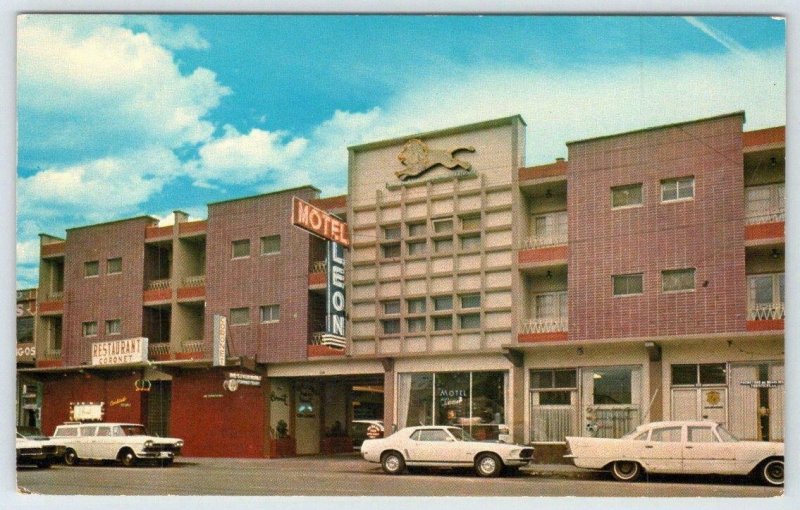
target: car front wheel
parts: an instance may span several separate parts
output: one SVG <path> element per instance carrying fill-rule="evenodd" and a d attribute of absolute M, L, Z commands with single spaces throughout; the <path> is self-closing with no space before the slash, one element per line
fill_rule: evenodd
<path fill-rule="evenodd" d="M 764 463 L 761 469 L 761 477 L 767 485 L 778 486 L 784 486 L 784 463 L 783 459 L 771 459 Z"/>
<path fill-rule="evenodd" d="M 642 470 L 640 466 L 637 462 L 629 461 L 617 461 L 613 463 L 611 470 L 612 476 L 619 481 L 636 481 L 641 475 Z"/>
<path fill-rule="evenodd" d="M 383 455 L 381 462 L 384 473 L 395 475 L 402 473 L 405 468 L 405 463 L 402 455 L 397 452 L 392 451 Z"/>
<path fill-rule="evenodd" d="M 475 462 L 475 469 L 478 475 L 484 477 L 494 477 L 499 476 L 503 469 L 503 463 L 497 455 L 490 453 L 486 453 L 478 456 Z"/>
<path fill-rule="evenodd" d="M 128 467 L 132 467 L 136 465 L 137 459 L 133 451 L 129 450 L 124 450 L 120 455 L 120 459 L 123 466 Z"/>

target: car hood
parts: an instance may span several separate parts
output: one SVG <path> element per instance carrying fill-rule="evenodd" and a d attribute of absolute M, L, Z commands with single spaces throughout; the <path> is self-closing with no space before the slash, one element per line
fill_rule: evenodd
<path fill-rule="evenodd" d="M 167 437 L 163 437 L 144 435 L 136 435 L 132 436 L 126 436 L 130 438 L 135 438 L 144 441 L 150 440 L 156 443 L 174 443 L 178 441 L 183 441 L 179 438 Z"/>

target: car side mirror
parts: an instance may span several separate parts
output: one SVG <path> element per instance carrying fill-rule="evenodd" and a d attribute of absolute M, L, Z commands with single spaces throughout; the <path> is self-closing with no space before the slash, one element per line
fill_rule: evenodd
<path fill-rule="evenodd" d="M 447 437 L 446 440 L 448 442 L 454 442 L 455 440 L 455 439 L 451 437 Z"/>

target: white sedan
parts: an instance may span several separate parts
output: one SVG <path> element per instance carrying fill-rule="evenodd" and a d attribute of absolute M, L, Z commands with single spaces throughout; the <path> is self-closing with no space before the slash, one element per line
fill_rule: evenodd
<path fill-rule="evenodd" d="M 387 474 L 400 474 L 409 466 L 456 467 L 473 467 L 478 475 L 486 477 L 499 476 L 503 470 L 514 472 L 531 461 L 533 457 L 533 448 L 510 444 L 476 441 L 462 428 L 445 426 L 420 426 L 404 428 L 385 438 L 365 440 L 361 447 L 361 454 L 365 460 L 381 464 Z"/>
<path fill-rule="evenodd" d="M 578 467 L 594 469 L 609 469 L 615 479 L 622 481 L 633 481 L 639 478 L 643 472 L 660 473 L 739 475 L 755 474 L 769 485 L 782 486 L 784 479 L 784 444 L 778 442 L 740 441 L 719 424 L 708 421 L 674 421 L 645 424 L 619 439 L 580 437 L 567 437 L 568 455 Z"/>

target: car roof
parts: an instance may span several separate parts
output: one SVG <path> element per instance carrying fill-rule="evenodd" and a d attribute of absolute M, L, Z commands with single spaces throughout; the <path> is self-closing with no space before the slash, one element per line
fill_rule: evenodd
<path fill-rule="evenodd" d="M 66 423 L 56 426 L 59 427 L 67 427 L 90 426 L 144 426 L 141 424 L 132 423 L 114 422 L 94 422 L 90 423 Z"/>
<path fill-rule="evenodd" d="M 658 427 L 681 426 L 685 425 L 690 426 L 717 426 L 719 423 L 708 420 L 674 420 L 672 421 L 665 421 L 653 422 L 641 425 L 636 429 L 646 429 Z"/>

